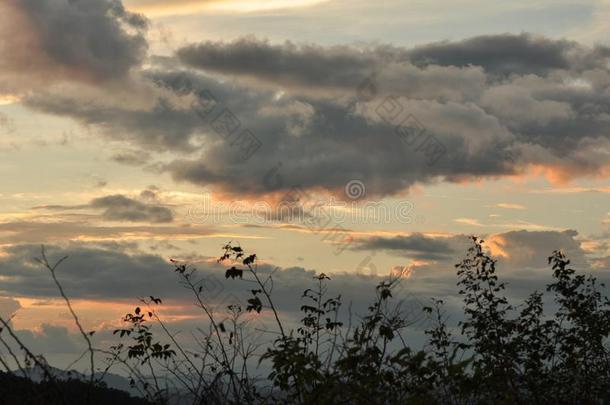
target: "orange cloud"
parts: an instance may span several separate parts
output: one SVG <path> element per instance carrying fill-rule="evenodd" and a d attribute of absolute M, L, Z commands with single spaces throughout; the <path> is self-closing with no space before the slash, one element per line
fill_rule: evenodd
<path fill-rule="evenodd" d="M 573 164 L 557 165 L 550 165 L 534 164 L 528 166 L 527 174 L 522 175 L 528 177 L 543 176 L 554 185 L 559 186 L 565 186 L 579 178 L 587 177 L 599 179 L 607 179 L 610 175 L 610 165 L 606 165 L 599 168 L 584 167 Z"/>
<path fill-rule="evenodd" d="M 510 256 L 506 249 L 507 243 L 506 239 L 501 235 L 490 235 L 485 239 L 487 248 L 488 248 L 492 256 L 500 257 L 505 258 L 509 258 Z"/>

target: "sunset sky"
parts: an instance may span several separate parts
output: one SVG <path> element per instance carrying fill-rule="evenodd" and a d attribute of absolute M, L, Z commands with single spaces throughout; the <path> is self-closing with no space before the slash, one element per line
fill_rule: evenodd
<path fill-rule="evenodd" d="M 81 350 L 73 326 L 48 274 L 32 261 L 44 243 L 50 260 L 69 255 L 57 273 L 87 326 L 103 344 L 138 297 L 153 295 L 166 299 L 165 315 L 176 328 L 187 328 L 195 323 L 191 297 L 176 284 L 169 258 L 192 263 L 220 284 L 218 297 L 239 297 L 245 287 L 225 282 L 223 267 L 215 262 L 224 243 L 231 241 L 258 255 L 264 268 L 277 269 L 277 299 L 287 304 L 309 286 L 314 273 L 330 274 L 334 287 L 355 303 L 367 301 L 378 278 L 400 270 L 404 275 L 401 293 L 424 300 L 432 296 L 452 301 L 457 292 L 453 267 L 468 246 L 467 235 L 481 235 L 499 261 L 500 275 L 512 284 L 511 294 L 518 298 L 547 281 L 546 258 L 554 249 L 564 249 L 577 267 L 610 279 L 610 0 L 539 0 L 499 2 L 476 0 L 381 1 L 331 0 L 0 0 L 0 315 L 14 315 L 13 324 L 28 341 L 60 363 Z M 281 210 L 296 195 L 301 197 L 296 214 Z"/>

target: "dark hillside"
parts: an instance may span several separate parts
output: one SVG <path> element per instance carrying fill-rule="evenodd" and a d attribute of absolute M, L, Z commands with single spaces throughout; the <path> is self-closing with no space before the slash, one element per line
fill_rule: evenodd
<path fill-rule="evenodd" d="M 151 403 L 141 398 L 131 397 L 128 393 L 115 389 L 99 386 L 91 387 L 88 399 L 88 383 L 73 379 L 64 381 L 38 383 L 22 377 L 7 373 L 0 373 L 0 404 L 21 405 L 26 404 L 30 405 L 65 404 L 106 404 L 147 405 Z"/>

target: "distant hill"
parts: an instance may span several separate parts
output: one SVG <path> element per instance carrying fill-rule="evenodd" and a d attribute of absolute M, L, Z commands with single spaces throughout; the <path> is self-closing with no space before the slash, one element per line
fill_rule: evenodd
<path fill-rule="evenodd" d="M 98 372 L 94 374 L 97 381 L 102 381 L 107 387 L 126 392 L 134 396 L 140 396 L 138 390 L 130 386 L 129 381 L 126 377 L 111 373 L 105 373 L 102 378 L 102 372 Z M 56 379 L 63 380 L 68 380 L 72 379 L 87 382 L 89 378 L 89 376 L 75 370 L 64 370 L 50 366 L 47 366 L 49 371 Z M 34 367 L 26 371 L 31 380 L 36 382 L 40 382 L 43 380 L 44 372 L 38 367 Z"/>
<path fill-rule="evenodd" d="M 0 404 L 15 405 L 20 404 L 36 405 L 59 404 L 113 404 L 140 405 L 151 405 L 144 399 L 132 396 L 127 392 L 112 388 L 98 386 L 90 387 L 84 382 L 77 379 L 58 379 L 56 383 L 44 381 L 37 381 L 1 371 L 0 376 Z"/>

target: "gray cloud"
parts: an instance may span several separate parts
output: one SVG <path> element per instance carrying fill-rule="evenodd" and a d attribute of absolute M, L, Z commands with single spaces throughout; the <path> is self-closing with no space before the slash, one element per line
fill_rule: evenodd
<path fill-rule="evenodd" d="M 242 38 L 229 43 L 223 42 L 206 42 L 187 46 L 178 50 L 176 54 L 180 61 L 188 66 L 226 75 L 243 75 L 267 80 L 276 83 L 286 85 L 296 84 L 315 87 L 338 86 L 350 87 L 355 85 L 371 72 L 371 68 L 379 64 L 379 59 L 384 53 L 382 48 L 374 49 L 369 52 L 360 52 L 355 48 L 347 46 L 338 46 L 327 48 L 315 45 L 299 45 L 289 42 L 279 45 L 273 45 L 266 41 L 262 41 L 255 38 Z"/>
<path fill-rule="evenodd" d="M 524 35 L 481 36 L 457 43 L 434 44 L 413 49 L 384 46 L 364 48 L 284 44 L 276 45 L 254 39 L 197 44 L 178 50 L 176 58 L 157 58 L 153 68 L 139 73 L 146 86 L 147 105 L 130 108 L 107 93 L 102 101 L 94 97 L 83 98 L 78 91 L 35 93 L 25 101 L 30 106 L 52 114 L 69 116 L 102 130 L 104 135 L 147 151 L 181 154 L 154 167 L 180 181 L 217 188 L 237 194 L 261 194 L 286 191 L 293 186 L 322 189 L 342 195 L 344 185 L 355 178 L 364 182 L 369 197 L 400 194 L 416 184 L 518 174 L 526 171 L 529 165 L 546 168 L 555 180 L 600 174 L 607 166 L 610 73 L 606 66 L 607 52 L 602 48 L 588 48 L 571 42 Z M 244 129 L 252 132 L 262 144 L 254 157 L 245 162 L 238 138 Z M 432 165 L 423 139 L 440 144 L 447 152 Z M 397 128 L 414 132 L 411 116 L 426 130 L 420 138 L 402 139 Z M 364 100 L 357 88 L 369 77 L 378 91 Z M 229 115 L 236 120 L 233 134 L 227 135 L 219 124 Z M 512 45 L 502 60 L 493 49 L 501 44 Z M 500 70 L 505 63 L 514 70 L 508 76 Z M 461 48 L 470 63 L 457 59 Z M 396 118 L 383 112 L 395 106 Z M 214 107 L 210 114 L 203 114 L 203 108 Z M 281 162 L 281 169 L 272 174 L 273 168 Z M 179 62 L 194 69 L 185 71 Z M 535 53 L 539 58 L 526 58 Z"/>
<path fill-rule="evenodd" d="M 9 319 L 18 309 L 22 308 L 20 302 L 10 297 L 0 297 L 0 316 L 4 319 Z"/>
<path fill-rule="evenodd" d="M 162 205 L 157 201 L 155 192 L 151 190 L 143 190 L 140 194 L 140 198 L 145 202 L 119 194 L 110 195 L 102 197 L 95 198 L 87 204 L 81 205 L 45 205 L 34 207 L 34 209 L 39 210 L 68 211 L 89 209 L 102 210 L 102 218 L 112 221 L 137 222 L 165 223 L 174 221 L 173 212 L 167 207 Z"/>
<path fill-rule="evenodd" d="M 495 235 L 491 238 L 490 243 L 494 244 L 508 256 L 503 258 L 512 268 L 544 268 L 547 264 L 547 257 L 555 250 L 562 250 L 571 260 L 574 265 L 581 268 L 589 268 L 592 262 L 586 255 L 578 238 L 578 232 L 574 230 L 556 231 L 534 231 L 518 230 Z"/>
<path fill-rule="evenodd" d="M 210 73 L 240 78 L 251 84 L 264 84 L 268 87 L 330 98 L 343 98 L 353 96 L 366 79 L 372 79 L 378 92 L 388 91 L 415 98 L 428 98 L 435 97 L 459 100 L 472 97 L 483 88 L 486 78 L 480 67 L 470 65 L 462 67 L 432 65 L 422 69 L 410 61 L 408 50 L 389 46 L 362 47 L 344 46 L 324 47 L 313 45 L 299 45 L 288 42 L 276 45 L 256 38 L 245 38 L 229 42 L 204 42 L 179 49 L 176 54 L 179 61 L 186 66 Z M 168 60 L 161 61 L 167 66 Z"/>
<path fill-rule="evenodd" d="M 0 62 L 0 73 L 12 74 L 14 79 L 17 75 L 28 74 L 29 80 L 39 81 L 32 76 L 45 77 L 41 82 L 54 78 L 91 81 L 124 78 L 130 70 L 140 64 L 146 54 L 147 44 L 144 33 L 147 27 L 147 21 L 143 16 L 126 11 L 121 2 L 117 0 L 9 0 L 2 6 L 0 11 L 6 24 L 0 31 L 1 35 L 11 39 L 2 41 L 0 48 L 3 54 L 3 62 Z"/>
<path fill-rule="evenodd" d="M 122 152 L 117 152 L 111 156 L 111 160 L 122 164 L 136 166 L 142 166 L 148 162 L 150 158 L 150 154 L 146 152 L 141 152 L 126 151 Z"/>
<path fill-rule="evenodd" d="M 610 48 L 601 46 L 589 48 L 569 40 L 554 40 L 526 33 L 518 34 L 485 35 L 455 42 L 446 41 L 428 44 L 409 49 L 383 45 L 364 47 L 341 46 L 325 47 L 308 44 L 301 45 L 292 43 L 276 44 L 250 37 L 228 42 L 204 42 L 183 47 L 176 52 L 177 58 L 187 66 L 224 75 L 244 76 L 270 82 L 276 85 L 324 88 L 332 87 L 353 89 L 369 76 L 380 80 L 378 86 L 391 86 L 392 90 L 402 92 L 415 89 L 417 85 L 410 79 L 423 79 L 444 76 L 433 73 L 454 74 L 453 80 L 443 80 L 442 86 L 455 86 L 457 81 L 469 79 L 483 79 L 482 75 L 477 75 L 469 70 L 479 68 L 484 72 L 493 75 L 523 75 L 532 74 L 543 76 L 555 70 L 569 70 L 580 71 L 606 67 L 610 52 Z M 424 86 L 430 93 L 430 87 L 436 87 L 432 80 Z M 440 70 L 439 68 L 453 67 L 462 69 Z"/>
<path fill-rule="evenodd" d="M 455 103 L 444 104 L 436 101 L 422 101 L 402 100 L 404 110 L 411 112 L 427 125 L 428 131 L 438 137 L 454 155 L 449 154 L 434 165 L 428 164 L 428 156 L 401 142 L 393 124 L 385 122 L 370 110 L 354 111 L 351 105 L 329 100 L 295 96 L 276 97 L 272 91 L 254 91 L 238 86 L 222 86 L 204 76 L 185 73 L 179 76 L 173 73 L 160 73 L 157 79 L 170 86 L 179 86 L 187 79 L 195 89 L 207 89 L 232 110 L 241 123 L 240 129 L 249 129 L 260 139 L 262 146 L 256 157 L 244 163 L 239 147 L 233 147 L 237 134 L 226 138 L 208 128 L 204 155 L 197 159 L 180 158 L 164 167 L 177 180 L 203 185 L 213 184 L 238 193 L 262 193 L 287 189 L 293 186 L 312 188 L 320 186 L 330 190 L 342 190 L 348 181 L 356 178 L 364 180 L 369 194 L 392 194 L 405 189 L 419 181 L 424 182 L 443 176 L 511 173 L 511 169 L 506 164 L 506 148 L 510 141 L 510 134 L 494 118 L 475 106 Z M 264 181 L 278 161 L 283 163 L 279 174 L 283 180 Z M 223 108 L 218 108 L 215 114 L 220 113 Z"/>
<path fill-rule="evenodd" d="M 162 205 L 156 201 L 156 193 L 151 190 L 143 190 L 140 194 L 141 199 L 146 200 L 143 202 L 120 194 L 110 195 L 93 199 L 88 204 L 82 205 L 67 206 L 61 205 L 49 205 L 34 207 L 34 209 L 41 209 L 61 211 L 89 209 L 102 210 L 102 218 L 108 220 L 115 221 L 136 222 L 167 223 L 173 221 L 173 212 L 168 208 Z"/>
<path fill-rule="evenodd" d="M 43 323 L 36 332 L 31 331 L 26 329 L 17 331 L 17 335 L 27 348 L 36 353 L 54 354 L 63 353 L 75 353 L 81 348 L 82 344 L 74 334 L 70 334 L 67 328 L 62 326 L 55 326 L 51 324 Z"/>
<path fill-rule="evenodd" d="M 375 237 L 356 240 L 353 248 L 356 250 L 386 250 L 396 254 L 417 259 L 434 260 L 453 258 L 457 253 L 451 245 L 450 241 L 443 238 L 434 238 L 428 237 L 420 233 L 415 233 L 407 236 L 399 235 L 392 237 Z M 465 237 L 459 238 L 465 241 Z"/>
<path fill-rule="evenodd" d="M 171 210 L 162 206 L 146 204 L 136 200 L 120 195 L 112 195 L 94 199 L 89 204 L 91 208 L 104 210 L 102 216 L 105 219 L 115 221 L 143 222 L 162 223 L 173 222 L 173 214 Z"/>
<path fill-rule="evenodd" d="M 178 287 L 174 288 L 173 277 L 169 263 L 158 256 L 143 253 L 131 255 L 119 249 L 105 249 L 99 245 L 73 244 L 64 247 L 46 246 L 47 257 L 52 261 L 64 256 L 70 256 L 57 272 L 58 277 L 69 296 L 75 298 L 88 298 L 111 299 L 115 298 L 130 299 L 151 294 L 162 294 L 166 289 L 176 294 Z M 0 288 L 11 295 L 39 297 L 57 297 L 57 292 L 49 275 L 32 259 L 40 256 L 40 246 L 32 245 L 18 245 L 7 250 L 10 259 L 6 258 L 1 261 L 2 275 L 6 277 Z"/>
<path fill-rule="evenodd" d="M 599 258 L 585 251 L 581 245 L 582 241 L 577 231 L 569 229 L 564 231 L 529 231 L 525 230 L 511 231 L 483 236 L 486 245 L 499 260 L 502 267 L 507 268 L 511 271 L 546 268 L 548 264 L 547 259 L 554 250 L 561 250 L 569 257 L 575 266 L 584 269 L 599 268 L 603 262 L 603 258 Z M 392 255 L 408 257 L 415 259 L 432 260 L 437 264 L 422 265 L 420 272 L 428 268 L 436 269 L 440 265 L 450 267 L 463 256 L 471 242 L 466 235 L 453 235 L 449 237 L 432 237 L 417 233 L 406 236 L 401 234 L 393 237 L 372 237 L 355 239 L 352 245 L 352 250 L 370 250 L 377 251 L 382 250 Z"/>
<path fill-rule="evenodd" d="M 179 279 L 174 273 L 172 264 L 159 256 L 136 251 L 131 253 L 119 246 L 105 246 L 97 244 L 70 243 L 64 246 L 46 245 L 46 252 L 50 262 L 69 255 L 57 271 L 57 275 L 67 294 L 73 298 L 134 300 L 151 295 L 174 300 L 188 300 L 190 292 L 178 284 Z M 0 258 L 1 273 L 3 277 L 0 281 L 0 291 L 14 295 L 40 298 L 57 296 L 57 292 L 50 275 L 33 262 L 33 258 L 40 256 L 40 245 L 20 245 L 8 248 L 4 257 Z M 212 257 L 208 260 L 197 260 L 194 264 L 198 269 L 198 276 L 206 280 L 203 285 L 206 298 L 213 303 L 236 301 L 245 305 L 251 285 L 246 281 L 226 279 L 224 275 L 227 265 L 217 263 Z M 316 272 L 299 267 L 278 269 L 274 274 L 274 299 L 284 311 L 297 313 L 301 302 L 294 299 L 294 292 L 305 290 L 313 285 Z M 346 289 L 346 299 L 358 302 L 358 307 L 364 309 L 367 300 L 373 297 L 375 285 L 387 275 L 352 275 L 339 273 L 330 275 L 334 280 L 330 293 L 337 294 Z M 259 268 L 260 274 L 268 274 L 276 268 L 270 264 L 260 264 Z"/>
<path fill-rule="evenodd" d="M 414 49 L 408 53 L 409 60 L 418 65 L 465 66 L 473 65 L 483 67 L 486 72 L 504 75 L 516 75 L 529 74 L 544 75 L 553 70 L 564 69 L 576 69 L 604 67 L 604 61 L 610 54 L 610 48 L 602 47 L 587 49 L 572 41 L 562 40 L 553 40 L 525 33 L 519 35 L 507 34 L 481 36 L 456 42 L 447 41 L 425 45 Z"/>
<path fill-rule="evenodd" d="M 105 136 L 112 139 L 132 143 L 149 151 L 160 152 L 169 150 L 183 152 L 192 151 L 194 147 L 193 143 L 197 130 L 204 127 L 199 117 L 191 109 L 180 108 L 162 95 L 152 94 L 152 107 L 138 108 L 132 108 L 114 100 L 82 99 L 77 88 L 75 94 L 47 92 L 30 95 L 25 101 L 28 106 L 44 111 L 51 114 L 71 117 L 86 125 L 92 125 L 100 129 Z"/>
<path fill-rule="evenodd" d="M 15 125 L 13 120 L 5 114 L 1 112 L 0 113 L 0 130 L 4 130 L 2 131 L 8 133 L 13 133 L 15 130 Z"/>

